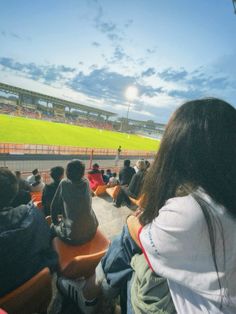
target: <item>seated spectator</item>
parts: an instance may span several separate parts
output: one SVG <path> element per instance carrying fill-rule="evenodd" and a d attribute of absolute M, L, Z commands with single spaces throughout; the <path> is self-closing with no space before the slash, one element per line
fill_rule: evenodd
<path fill-rule="evenodd" d="M 73 160 L 68 163 L 66 170 L 67 179 L 63 179 L 60 183 L 54 197 L 51 205 L 52 227 L 53 233 L 64 241 L 76 245 L 85 243 L 93 238 L 97 230 L 98 222 L 95 214 L 92 208 L 92 200 L 88 180 L 84 178 L 85 166 L 80 160 Z M 63 214 L 60 221 L 58 217 L 59 214 Z"/>
<path fill-rule="evenodd" d="M 42 199 L 42 203 L 45 216 L 51 215 L 50 214 L 50 209 L 53 198 L 61 180 L 63 179 L 64 175 L 64 168 L 59 166 L 57 166 L 52 168 L 51 167 L 50 173 L 51 179 L 52 177 L 52 181 L 50 184 L 46 184 L 43 190 Z"/>
<path fill-rule="evenodd" d="M 29 191 L 21 190 L 19 189 L 16 196 L 12 202 L 12 206 L 15 207 L 17 207 L 21 205 L 27 205 L 31 200 L 31 195 Z"/>
<path fill-rule="evenodd" d="M 146 165 L 144 160 L 141 160 L 137 161 L 136 166 L 138 170 L 138 172 L 134 174 L 128 187 L 126 186 L 122 186 L 117 196 L 114 206 L 119 207 L 121 206 L 124 201 L 129 207 L 131 204 L 131 202 L 129 198 L 130 197 L 137 199 L 138 198 L 144 181 L 144 177 L 146 172 Z"/>
<path fill-rule="evenodd" d="M 107 184 L 109 180 L 109 177 L 108 176 L 104 174 L 104 170 L 103 169 L 99 172 L 101 172 L 104 183 Z"/>
<path fill-rule="evenodd" d="M 30 185 L 27 181 L 22 178 L 21 173 L 20 171 L 15 171 L 15 174 L 18 181 L 19 190 L 31 191 L 31 189 Z"/>
<path fill-rule="evenodd" d="M 42 192 L 44 188 L 45 184 L 43 183 L 40 175 L 39 174 L 35 176 L 35 181 L 36 182 L 32 183 L 31 188 L 31 192 Z"/>
<path fill-rule="evenodd" d="M 110 178 L 108 183 L 107 184 L 108 187 L 113 187 L 119 184 L 119 180 L 117 178 L 117 174 L 115 171 Z"/>
<path fill-rule="evenodd" d="M 45 267 L 49 267 L 51 271 L 55 270 L 57 263 L 57 255 L 52 249 L 50 245 L 50 230 L 43 216 L 32 204 L 28 205 L 22 205 L 18 207 L 12 207 L 12 201 L 16 196 L 18 188 L 18 183 L 14 174 L 8 170 L 4 169 L 0 169 L 0 257 L 0 283 L 0 297 L 15 289 L 28 280 Z"/>
<path fill-rule="evenodd" d="M 62 277 L 58 277 L 57 285 L 62 294 L 72 299 L 83 313 L 95 313 L 100 312 L 98 308 L 99 302 L 99 297 L 103 296 L 110 300 L 120 296 L 121 313 L 125 313 L 132 314 L 137 313 L 144 314 L 148 313 L 171 314 L 176 314 L 168 286 L 167 280 L 156 275 L 150 268 L 141 250 L 138 240 L 133 239 L 129 229 L 136 233 L 141 226 L 137 217 L 132 216 L 128 218 L 128 225 L 124 226 L 121 234 L 116 237 L 111 243 L 107 252 L 96 268 L 94 275 L 85 280 L 81 279 L 77 281 Z"/>
<path fill-rule="evenodd" d="M 121 185 L 126 185 L 128 186 L 132 178 L 135 173 L 135 172 L 134 168 L 130 166 L 130 160 L 126 159 L 128 160 L 124 160 L 124 167 L 120 170 L 119 175 L 119 181 Z"/>
<path fill-rule="evenodd" d="M 112 173 L 110 169 L 107 169 L 106 172 L 107 177 L 110 178 L 112 175 Z"/>
<path fill-rule="evenodd" d="M 92 165 L 92 170 L 88 172 L 88 176 L 90 187 L 92 191 L 95 191 L 98 186 L 101 186 L 105 184 L 103 180 L 102 175 L 99 169 L 99 165 L 96 163 Z"/>
<path fill-rule="evenodd" d="M 26 180 L 31 186 L 34 182 L 35 184 L 35 176 L 39 174 L 39 172 L 37 168 L 32 171 L 32 175 L 28 176 Z"/>
<path fill-rule="evenodd" d="M 13 208 L 14 207 L 17 207 L 21 205 L 25 205 L 29 203 L 31 200 L 30 188 L 31 188 L 29 183 L 23 179 L 21 177 L 21 173 L 20 171 L 16 171 L 15 173 L 17 181 L 18 181 L 18 190 L 17 194 L 12 203 Z"/>

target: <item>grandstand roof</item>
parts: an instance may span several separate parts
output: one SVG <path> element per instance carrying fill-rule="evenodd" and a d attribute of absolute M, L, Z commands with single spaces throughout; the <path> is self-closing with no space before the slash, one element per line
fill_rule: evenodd
<path fill-rule="evenodd" d="M 137 126 L 142 126 L 147 124 L 149 120 L 140 120 L 130 119 L 129 117 L 128 121 Z M 155 126 L 159 128 L 163 128 L 164 129 L 166 125 L 162 123 L 157 123 L 159 122 L 152 121 Z M 123 121 L 121 120 L 125 121 L 128 119 L 126 118 L 119 118 L 120 121 Z"/>
<path fill-rule="evenodd" d="M 108 116 L 116 116 L 116 114 L 111 112 L 88 106 L 84 105 L 74 102 L 51 96 L 32 91 L 17 87 L 6 84 L 0 82 L 0 90 L 7 92 L 9 92 L 15 94 L 21 94 L 33 97 L 38 98 L 41 100 L 45 100 L 46 101 L 51 102 L 56 105 L 61 105 L 65 107 L 69 106 L 70 107 L 74 109 L 100 114 Z"/>

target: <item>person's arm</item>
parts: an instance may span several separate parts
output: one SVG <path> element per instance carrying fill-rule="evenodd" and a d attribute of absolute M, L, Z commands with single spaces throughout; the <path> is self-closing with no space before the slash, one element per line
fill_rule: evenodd
<path fill-rule="evenodd" d="M 61 194 L 61 190 L 62 182 L 61 182 L 58 187 L 55 194 L 51 204 L 51 213 L 52 223 L 57 224 L 59 223 L 58 216 L 60 214 L 61 214 L 63 207 L 63 202 Z"/>
<path fill-rule="evenodd" d="M 127 217 L 127 224 L 129 232 L 132 238 L 139 247 L 141 248 L 141 246 L 138 235 L 140 230 L 142 227 L 139 221 L 139 218 L 143 211 L 139 210 L 137 211 L 136 211 L 135 215 L 131 215 Z"/>

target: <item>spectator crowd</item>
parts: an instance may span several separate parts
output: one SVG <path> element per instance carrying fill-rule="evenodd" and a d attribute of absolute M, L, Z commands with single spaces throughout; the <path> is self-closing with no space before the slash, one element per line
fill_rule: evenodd
<path fill-rule="evenodd" d="M 187 102 L 178 108 L 172 116 L 167 126 L 157 155 L 151 165 L 149 161 L 139 160 L 132 168 L 130 160 L 124 160 L 123 168 L 118 173 L 112 173 L 110 169 L 102 172 L 97 162 L 85 176 L 85 164 L 79 160 L 71 160 L 65 169 L 66 179 L 63 167 L 53 167 L 50 172 L 52 183 L 44 184 L 37 168 L 25 181 L 18 170 L 15 174 L 5 168 L 0 168 L 0 305 L 1 298 L 27 281 L 44 267 L 48 267 L 52 273 L 58 271 L 58 257 L 52 246 L 52 240 L 56 237 L 69 246 L 84 245 L 95 237 L 99 223 L 93 208 L 93 197 L 108 190 L 113 192 L 113 206 L 118 208 L 125 204 L 135 211 L 129 216 L 119 235 L 113 239 L 107 251 L 96 267 L 95 272 L 86 278 L 71 279 L 58 273 L 57 287 L 62 295 L 73 302 L 82 313 L 97 313 L 101 298 L 113 299 L 119 296 L 121 312 L 130 314 L 143 313 L 224 313 L 231 314 L 236 313 L 236 142 L 236 109 L 224 101 L 214 98 L 208 98 Z M 31 199 L 35 193 L 41 193 L 42 207 L 37 207 Z M 45 216 L 51 215 L 51 225 L 47 224 Z M 134 209 L 132 204 L 139 200 L 139 207 Z"/>

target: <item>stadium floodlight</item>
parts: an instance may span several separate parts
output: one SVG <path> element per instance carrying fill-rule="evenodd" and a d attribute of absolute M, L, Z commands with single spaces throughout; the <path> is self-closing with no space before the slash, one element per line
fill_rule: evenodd
<path fill-rule="evenodd" d="M 129 102 L 128 103 L 127 113 L 126 120 L 126 128 L 128 131 L 129 122 L 128 122 L 130 106 L 131 105 L 131 101 L 133 101 L 136 97 L 137 99 L 138 94 L 138 90 L 136 86 L 131 86 L 127 87 L 127 88 L 125 92 L 125 96 Z"/>

